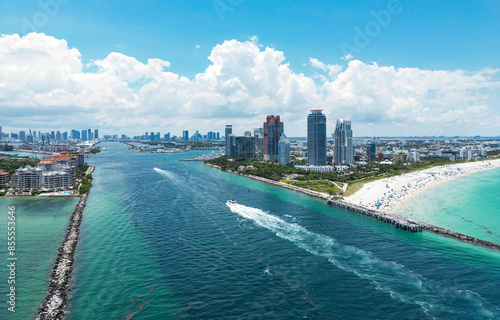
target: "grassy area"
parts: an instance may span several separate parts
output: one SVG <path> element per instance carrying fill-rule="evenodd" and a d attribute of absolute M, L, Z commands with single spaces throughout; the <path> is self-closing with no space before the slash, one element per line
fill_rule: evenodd
<path fill-rule="evenodd" d="M 334 195 L 338 195 L 341 193 L 341 189 L 338 188 L 332 181 L 319 180 L 301 181 L 291 180 L 284 180 L 280 181 L 282 182 L 299 187 L 300 187 L 320 192 L 327 193 Z"/>

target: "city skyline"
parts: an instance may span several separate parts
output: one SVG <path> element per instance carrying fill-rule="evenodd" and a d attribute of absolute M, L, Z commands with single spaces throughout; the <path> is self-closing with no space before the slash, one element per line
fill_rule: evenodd
<path fill-rule="evenodd" d="M 466 4 L 443 0 L 437 4 L 418 4 L 407 1 L 314 2 L 292 5 L 283 1 L 269 3 L 209 1 L 175 5 L 153 2 L 147 5 L 135 3 L 123 4 L 90 2 L 85 4 L 53 0 L 21 6 L 3 2 L 0 12 L 0 62 L 5 67 L 0 73 L 3 131 L 17 131 L 24 126 L 37 128 L 95 126 L 106 132 L 132 136 L 145 130 L 157 132 L 207 131 L 232 123 L 237 127 L 256 122 L 267 114 L 279 114 L 288 121 L 288 136 L 306 136 L 305 116 L 310 109 L 323 109 L 327 118 L 350 118 L 358 125 L 355 130 L 359 136 L 418 135 L 437 136 L 476 135 L 497 136 L 500 132 L 500 67 L 496 54 L 500 46 L 499 41 L 491 41 L 491 35 L 500 29 L 500 23 L 490 13 L 500 11 L 497 3 Z M 94 16 L 90 13 L 84 22 L 79 14 L 93 8 L 109 9 L 109 5 L 127 19 L 122 20 L 113 15 Z M 178 23 L 186 28 L 183 33 L 173 32 Z M 94 28 L 75 28 L 74 21 Z M 446 18 L 438 13 L 443 11 L 454 13 Z M 455 31 L 446 33 L 435 32 L 436 29 Z M 138 13 L 151 17 L 146 22 Z M 270 28 L 271 23 L 284 28 Z M 198 128 L 190 128 L 194 121 Z"/>

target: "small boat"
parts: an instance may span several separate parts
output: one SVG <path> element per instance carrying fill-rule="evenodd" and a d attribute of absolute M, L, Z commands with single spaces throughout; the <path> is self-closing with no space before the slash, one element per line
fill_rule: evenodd
<path fill-rule="evenodd" d="M 231 199 L 227 201 L 227 204 L 232 205 L 233 205 L 237 204 L 235 200 L 233 199 Z"/>

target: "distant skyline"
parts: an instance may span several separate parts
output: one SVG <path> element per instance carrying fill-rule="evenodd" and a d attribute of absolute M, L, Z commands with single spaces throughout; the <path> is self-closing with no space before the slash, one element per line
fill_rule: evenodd
<path fill-rule="evenodd" d="M 280 115 L 287 137 L 306 136 L 309 109 L 323 109 L 327 119 L 327 135 L 333 133 L 336 119 L 351 118 L 355 136 L 410 136 L 500 135 L 500 41 L 493 35 L 500 34 L 500 3 L 480 1 L 459 2 L 450 0 L 423 3 L 408 0 L 368 1 L 230 1 L 226 0 L 145 2 L 43 0 L 30 3 L 0 2 L 0 125 L 5 133 L 25 129 L 50 130 L 66 130 L 98 127 L 103 134 L 125 134 L 132 136 L 149 131 L 180 135 L 183 130 L 216 131 L 222 132 L 226 124 L 232 124 L 236 135 L 260 126 L 268 115 Z"/>

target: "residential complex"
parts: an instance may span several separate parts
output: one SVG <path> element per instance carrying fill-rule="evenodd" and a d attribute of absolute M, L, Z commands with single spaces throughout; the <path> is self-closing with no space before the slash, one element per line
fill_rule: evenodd
<path fill-rule="evenodd" d="M 338 165 L 349 164 L 354 164 L 354 151 L 352 139 L 353 135 L 352 134 L 351 123 L 350 119 L 337 119 L 334 135 L 334 143 L 333 162 Z"/>
<path fill-rule="evenodd" d="M 308 157 L 308 164 L 314 166 L 321 166 L 326 165 L 326 116 L 322 112 L 322 110 L 312 110 L 307 119 L 307 135 Z"/>
<path fill-rule="evenodd" d="M 280 115 L 268 115 L 265 122 L 263 126 L 264 136 L 264 153 L 263 157 L 265 161 L 278 162 L 278 144 L 284 129 L 283 124 L 280 120 Z"/>
<path fill-rule="evenodd" d="M 62 153 L 43 157 L 39 164 L 35 167 L 28 166 L 17 169 L 11 178 L 10 185 L 11 189 L 19 191 L 26 191 L 39 190 L 43 191 L 60 190 L 68 190 L 73 188 L 77 169 L 84 165 L 84 154 L 78 154 Z"/>

